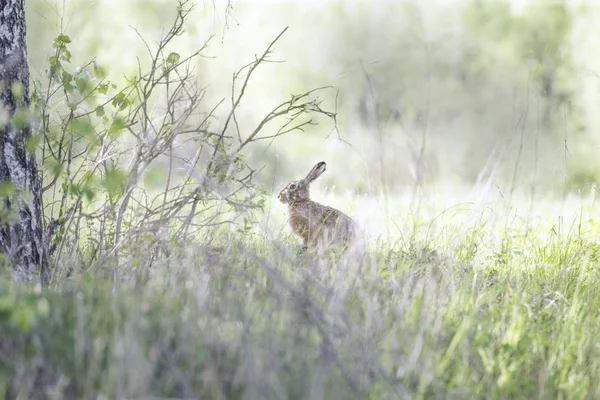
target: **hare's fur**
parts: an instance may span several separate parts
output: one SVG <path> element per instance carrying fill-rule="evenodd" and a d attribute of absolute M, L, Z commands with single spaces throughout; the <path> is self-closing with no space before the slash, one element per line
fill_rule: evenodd
<path fill-rule="evenodd" d="M 288 205 L 290 225 L 294 233 L 302 238 L 304 247 L 308 249 L 314 249 L 321 254 L 328 250 L 335 250 L 349 253 L 364 252 L 364 244 L 358 227 L 354 220 L 339 210 L 318 203 L 311 200 L 309 194 L 309 185 L 325 171 L 326 167 L 325 162 L 318 162 L 304 179 L 288 183 L 279 193 L 278 197 L 281 202 Z"/>

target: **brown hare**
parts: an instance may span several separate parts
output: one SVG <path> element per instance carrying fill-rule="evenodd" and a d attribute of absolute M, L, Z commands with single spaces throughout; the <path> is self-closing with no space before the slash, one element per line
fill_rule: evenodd
<path fill-rule="evenodd" d="M 278 199 L 283 203 L 288 205 L 289 211 L 289 221 L 293 232 L 303 239 L 303 250 L 314 249 L 321 255 L 326 251 L 331 250 L 341 253 L 351 254 L 353 258 L 362 256 L 364 252 L 364 243 L 358 227 L 354 220 L 339 210 L 318 203 L 311 200 L 309 194 L 309 185 L 325 172 L 326 163 L 322 161 L 315 165 L 304 179 L 291 182 L 284 187 L 278 194 Z"/>

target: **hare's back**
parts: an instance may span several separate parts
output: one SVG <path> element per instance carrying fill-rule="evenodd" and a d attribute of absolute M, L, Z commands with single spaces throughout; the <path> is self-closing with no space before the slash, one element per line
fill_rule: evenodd
<path fill-rule="evenodd" d="M 327 226 L 332 228 L 345 229 L 349 229 L 355 225 L 354 221 L 350 217 L 339 210 L 332 207 L 327 206 L 317 203 L 312 203 L 311 210 L 311 214 L 315 216 L 318 219 L 319 223 Z"/>

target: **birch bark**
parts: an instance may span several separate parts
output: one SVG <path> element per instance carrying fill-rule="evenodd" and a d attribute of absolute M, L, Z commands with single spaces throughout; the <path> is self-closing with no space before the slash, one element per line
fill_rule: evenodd
<path fill-rule="evenodd" d="M 24 0 L 0 0 L 0 184 L 0 249 L 12 264 L 14 280 L 22 282 L 41 278 L 42 285 L 46 285 L 49 280 L 48 258 L 42 238 L 43 232 L 40 181 L 35 155 L 26 150 L 26 143 L 30 135 L 29 116 L 29 72 L 27 56 Z"/>

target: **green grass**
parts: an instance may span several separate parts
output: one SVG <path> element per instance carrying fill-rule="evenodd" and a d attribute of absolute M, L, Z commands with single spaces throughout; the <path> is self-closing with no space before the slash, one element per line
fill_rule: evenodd
<path fill-rule="evenodd" d="M 212 248 L 190 243 L 148 267 L 152 252 L 140 246 L 121 267 L 122 285 L 113 291 L 111 264 L 85 270 L 77 267 L 81 259 L 68 262 L 76 267 L 70 278 L 57 282 L 49 292 L 13 287 L 3 279 L 0 291 L 0 389 L 11 398 L 138 398 L 149 397 L 186 398 L 304 399 L 393 398 L 600 398 L 600 229 L 595 222 L 594 199 L 572 199 L 561 202 L 544 199 L 532 203 L 522 200 L 469 204 L 446 196 L 439 200 L 423 200 L 418 210 L 405 198 L 389 198 L 387 210 L 377 198 L 352 198 L 347 210 L 366 226 L 370 241 L 369 257 L 359 271 L 351 266 L 314 265 L 295 256 L 298 242 L 284 225 L 284 209 L 277 203 L 270 204 L 270 215 L 248 236 L 220 232 Z M 330 196 L 324 202 L 342 207 L 349 199 Z"/>

